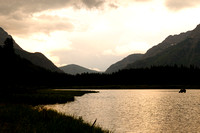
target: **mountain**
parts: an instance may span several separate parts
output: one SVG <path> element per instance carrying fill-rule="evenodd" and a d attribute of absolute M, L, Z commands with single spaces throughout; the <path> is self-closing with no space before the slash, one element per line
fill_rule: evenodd
<path fill-rule="evenodd" d="M 192 65 L 200 67 L 200 25 L 198 25 L 194 30 L 179 34 L 179 35 L 170 36 L 168 37 L 161 43 L 156 46 L 153 47 L 147 51 L 141 59 L 135 62 L 130 64 L 126 67 L 127 69 L 134 68 L 148 67 L 152 66 L 171 65 L 181 65 L 188 66 Z"/>
<path fill-rule="evenodd" d="M 61 69 L 61 70 L 68 74 L 74 75 L 78 74 L 87 73 L 98 73 L 98 71 L 91 70 L 87 68 L 77 65 L 73 64 L 69 64 L 71 65 L 67 65 L 59 68 Z"/>
<path fill-rule="evenodd" d="M 4 47 L 1 47 L 0 45 L 0 61 L 1 63 L 0 68 L 1 78 L 0 76 L 1 82 L 0 86 L 0 90 L 1 92 L 3 87 L 3 91 L 6 91 L 6 88 L 13 89 L 19 88 L 23 88 L 29 86 L 28 88 L 31 86 L 37 86 L 37 89 L 39 86 L 37 85 L 45 85 L 42 83 L 47 83 L 49 82 L 45 82 L 51 73 L 51 75 L 55 74 L 45 69 L 35 65 L 28 60 L 22 58 L 14 52 L 13 41 L 12 39 L 7 39 L 7 43 L 5 43 Z"/>
<path fill-rule="evenodd" d="M 15 53 L 28 60 L 32 63 L 36 65 L 51 71 L 54 72 L 64 73 L 60 70 L 60 69 L 55 66 L 50 60 L 41 53 L 37 52 L 35 53 L 31 53 L 24 50 L 14 41 L 14 44 L 13 44 L 15 51 Z M 0 27 L 0 46 L 4 45 L 4 40 L 5 42 L 6 38 L 11 38 L 12 36 L 8 34 L 5 30 Z"/>
<path fill-rule="evenodd" d="M 129 64 L 133 63 L 138 60 L 142 58 L 143 56 L 143 54 L 134 54 L 130 55 L 120 61 L 119 61 L 116 63 L 110 66 L 105 72 L 107 73 L 111 73 L 116 72 L 122 69 L 123 69 Z"/>
<path fill-rule="evenodd" d="M 4 45 L 4 41 L 8 38 L 9 38 L 13 37 L 10 35 L 5 31 L 3 31 L 5 30 L 0 27 L 0 46 Z M 14 40 L 14 44 L 13 44 L 15 49 L 22 50 L 23 50 Z"/>
<path fill-rule="evenodd" d="M 120 71 L 118 70 L 125 69 L 129 64 L 133 64 L 127 68 L 136 67 L 143 67 L 148 66 L 147 64 L 151 65 L 151 63 L 148 63 L 144 61 L 147 58 L 153 57 L 154 56 L 162 52 L 166 49 L 170 47 L 174 46 L 184 40 L 188 38 L 192 33 L 192 31 L 187 31 L 189 32 L 182 33 L 178 35 L 172 35 L 168 36 L 164 41 L 155 46 L 154 46 L 148 50 L 147 51 L 145 54 L 133 54 L 128 56 L 122 60 L 110 66 L 106 71 L 106 73 L 110 73 Z M 138 61 L 136 64 L 138 65 L 133 65 L 136 61 Z M 158 65 L 159 63 L 160 62 L 156 62 L 155 65 Z M 141 60 L 141 62 L 140 62 L 137 60 Z M 152 58 L 150 59 L 153 60 Z"/>
<path fill-rule="evenodd" d="M 64 71 L 62 71 L 49 60 L 46 56 L 39 52 L 32 53 L 22 50 L 16 50 L 18 49 L 15 50 L 16 54 L 20 55 L 21 57 L 26 59 L 30 61 L 34 64 L 41 67 L 51 71 L 54 72 L 64 73 L 62 72 Z"/>
<path fill-rule="evenodd" d="M 161 52 L 166 49 L 175 45 L 186 39 L 190 36 L 192 32 L 191 31 L 187 31 L 189 32 L 182 33 L 178 35 L 173 35 L 173 36 L 171 35 L 167 37 L 164 41 L 159 44 L 155 46 L 154 46 L 148 50 L 146 50 L 148 51 L 144 54 L 143 59 L 146 58 L 151 57 Z"/>

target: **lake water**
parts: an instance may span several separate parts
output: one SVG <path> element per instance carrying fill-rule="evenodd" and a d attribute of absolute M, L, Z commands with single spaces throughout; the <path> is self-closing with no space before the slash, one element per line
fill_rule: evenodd
<path fill-rule="evenodd" d="M 97 119 L 96 123 L 105 129 L 108 129 L 113 132 L 120 133 L 139 132 L 143 133 L 168 132 L 200 132 L 200 90 L 187 90 L 187 93 L 178 93 L 178 90 L 100 90 L 100 93 L 95 93 L 87 94 L 81 97 L 76 97 L 76 101 L 64 104 L 59 104 L 48 106 L 48 108 L 53 108 L 60 112 L 68 114 L 82 117 L 85 122 L 93 123 Z"/>

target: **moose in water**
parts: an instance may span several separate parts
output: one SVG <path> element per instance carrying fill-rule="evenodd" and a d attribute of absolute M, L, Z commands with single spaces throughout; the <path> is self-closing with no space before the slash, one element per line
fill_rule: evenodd
<path fill-rule="evenodd" d="M 181 93 L 186 93 L 186 89 L 182 89 L 178 92 Z"/>

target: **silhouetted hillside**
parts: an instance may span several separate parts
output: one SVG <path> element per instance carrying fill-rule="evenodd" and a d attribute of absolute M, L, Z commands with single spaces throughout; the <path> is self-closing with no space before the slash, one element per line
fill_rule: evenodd
<path fill-rule="evenodd" d="M 200 35 L 199 37 L 200 31 L 200 25 L 198 25 L 194 30 L 182 33 L 178 35 L 171 35 L 167 37 L 164 41 L 157 45 L 151 48 L 144 54 L 139 55 L 139 59 L 135 54 L 130 55 L 122 60 L 110 66 L 106 71 L 106 72 L 110 73 L 115 72 L 119 70 L 125 69 L 136 68 L 141 68 L 154 66 L 171 65 L 176 65 L 174 64 L 188 66 L 192 65 L 196 66 L 200 66 L 200 58 L 199 53 L 200 53 L 199 49 Z"/>
<path fill-rule="evenodd" d="M 18 88 L 25 88 L 27 89 L 32 88 L 36 89 L 41 88 L 71 88 L 75 87 L 79 88 L 90 86 L 94 87 L 99 86 L 101 89 L 101 86 L 140 86 L 145 86 L 145 87 L 157 85 L 161 86 L 185 86 L 200 87 L 200 80 L 198 77 L 200 74 L 200 68 L 199 70 L 200 63 L 199 58 L 200 60 L 200 25 L 195 30 L 191 31 L 190 35 L 182 41 L 174 45 L 167 48 L 153 56 L 146 58 L 137 60 L 132 64 L 127 67 L 129 69 L 124 69 L 117 72 L 111 73 L 86 73 L 74 75 L 70 75 L 63 73 L 59 73 L 48 70 L 38 66 L 16 54 L 14 47 L 15 43 L 13 39 L 10 37 L 7 38 L 3 45 L 0 45 L 0 60 L 1 64 L 0 66 L 1 80 L 0 85 L 1 91 L 3 90 L 10 89 L 14 90 Z M 126 58 L 124 59 L 126 63 L 130 61 Z M 143 55 L 138 55 L 139 59 L 141 57 L 143 58 Z M 135 58 L 135 54 L 133 57 Z"/>
<path fill-rule="evenodd" d="M 0 46 L 3 46 L 5 41 L 7 38 L 11 38 L 12 36 L 8 34 L 5 30 L 0 27 Z M 13 46 L 14 48 L 19 50 L 23 50 L 13 39 L 14 43 L 13 41 Z"/>
<path fill-rule="evenodd" d="M 1 78 L 0 88 L 4 88 L 3 89 L 7 88 L 11 89 L 22 88 L 30 88 L 34 87 L 35 88 L 39 88 L 42 86 L 53 86 L 53 84 L 59 84 L 59 82 L 58 82 L 62 76 L 62 74 L 56 73 L 54 73 L 48 70 L 41 67 L 35 65 L 30 62 L 30 61 L 23 58 L 22 58 L 14 52 L 13 43 L 13 42 L 12 38 L 7 38 L 5 42 L 4 41 L 4 45 L 0 46 L 0 61 L 1 63 L 0 68 Z M 57 81 L 55 80 L 56 78 L 57 80 Z"/>
<path fill-rule="evenodd" d="M 116 63 L 110 66 L 105 72 L 107 73 L 111 73 L 116 72 L 123 69 L 127 67 L 127 65 L 133 63 L 138 60 L 142 58 L 143 56 L 143 54 L 134 54 L 130 55 L 120 61 L 119 61 Z"/>
<path fill-rule="evenodd" d="M 146 67 L 155 66 L 176 65 L 174 64 L 179 65 L 188 66 L 192 65 L 200 67 L 200 25 L 199 25 L 193 30 L 185 33 L 181 33 L 180 35 L 171 36 L 169 37 L 164 41 L 160 44 L 147 51 L 147 52 L 143 57 L 142 59 L 135 62 L 127 66 L 126 69 L 135 68 Z"/>
<path fill-rule="evenodd" d="M 98 86 L 132 86 L 145 85 L 146 89 L 150 85 L 169 86 L 167 85 L 174 86 L 200 86 L 200 79 L 196 77 L 200 76 L 200 70 L 198 67 L 192 66 L 187 67 L 174 65 L 175 66 L 154 66 L 147 68 L 139 68 L 123 70 L 111 74 L 99 73 L 93 73 L 91 74 L 87 73 L 75 75 L 71 75 L 59 73 L 54 73 L 52 72 L 37 66 L 33 64 L 29 61 L 20 57 L 14 53 L 14 50 L 8 40 L 2 48 L 0 45 L 0 61 L 2 64 L 0 65 L 1 81 L 0 88 L 3 90 L 10 89 L 14 90 L 18 88 L 25 88 L 27 89 L 32 88 L 36 89 L 41 88 L 70 88 L 74 86 L 78 87 L 91 86 L 95 87 Z"/>
<path fill-rule="evenodd" d="M 192 31 L 187 31 L 189 32 L 182 33 L 178 35 L 171 35 L 167 37 L 164 41 L 159 44 L 155 46 L 154 46 L 148 50 L 146 50 L 148 51 L 144 54 L 143 59 L 151 57 L 156 55 L 160 53 L 166 49 L 175 45 L 181 42 L 186 39 L 191 35 Z"/>
<path fill-rule="evenodd" d="M 63 73 L 60 69 L 55 66 L 52 62 L 41 53 L 35 52 L 37 53 L 30 53 L 24 50 L 13 40 L 14 41 L 13 46 L 15 50 L 15 52 L 23 58 L 27 59 L 28 60 L 34 64 L 38 66 L 42 67 L 53 72 L 58 72 Z M 11 38 L 12 36 L 10 35 L 0 27 L 0 46 L 3 46 L 4 44 L 4 40 L 5 42 L 6 38 Z"/>
<path fill-rule="evenodd" d="M 53 64 L 51 60 L 50 60 L 41 53 L 40 52 L 30 53 L 26 51 L 18 50 L 17 49 L 15 50 L 16 54 L 20 55 L 21 57 L 26 59 L 33 63 L 34 64 L 41 67 L 51 71 L 54 72 L 64 73 L 62 72 L 64 71 L 61 71 L 58 67 Z"/>
<path fill-rule="evenodd" d="M 91 70 L 87 68 L 77 65 L 73 64 L 69 64 L 71 65 L 67 65 L 59 68 L 61 69 L 61 70 L 68 74 L 77 75 L 75 74 L 89 73 L 99 73 L 97 71 Z"/>

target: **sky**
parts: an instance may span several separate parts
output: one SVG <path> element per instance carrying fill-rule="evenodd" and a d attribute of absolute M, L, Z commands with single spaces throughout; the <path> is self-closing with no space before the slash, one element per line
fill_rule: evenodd
<path fill-rule="evenodd" d="M 11 34 L 16 42 L 25 50 L 31 52 L 41 52 L 51 60 L 57 67 L 72 64 L 77 64 L 95 70 L 104 71 L 112 64 L 131 54 L 138 53 L 144 53 L 151 47 L 160 43 L 168 36 L 194 29 L 200 23 L 200 19 L 199 15 L 200 11 L 200 0 L 0 0 L 0 26 L 10 34 Z"/>

